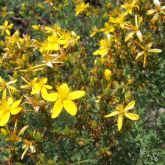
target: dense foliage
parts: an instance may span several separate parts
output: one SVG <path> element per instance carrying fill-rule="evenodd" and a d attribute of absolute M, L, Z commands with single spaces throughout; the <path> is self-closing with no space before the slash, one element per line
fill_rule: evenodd
<path fill-rule="evenodd" d="M 165 165 L 165 58 L 165 2 L 157 0 L 68 0 L 0 0 L 0 7 L 0 121 L 0 164 L 59 165 L 133 165 Z"/>

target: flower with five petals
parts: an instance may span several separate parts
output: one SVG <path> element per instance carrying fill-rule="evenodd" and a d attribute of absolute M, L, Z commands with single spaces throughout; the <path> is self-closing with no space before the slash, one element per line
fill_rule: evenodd
<path fill-rule="evenodd" d="M 123 123 L 124 116 L 125 116 L 130 119 L 133 120 L 138 120 L 139 118 L 140 117 L 136 114 L 134 114 L 127 111 L 132 110 L 130 109 L 134 108 L 135 104 L 135 101 L 132 101 L 125 107 L 124 108 L 122 104 L 119 104 L 116 108 L 116 110 L 105 116 L 106 118 L 111 117 L 118 115 L 118 121 L 117 119 L 118 127 L 118 131 L 120 131 L 122 127 Z"/>
<path fill-rule="evenodd" d="M 49 93 L 49 95 L 47 92 L 47 98 L 46 96 L 45 100 L 50 101 L 55 101 L 55 103 L 51 112 L 52 113 L 51 116 L 53 118 L 57 118 L 61 112 L 63 108 L 64 107 L 67 112 L 72 116 L 75 116 L 77 112 L 77 107 L 73 100 L 79 99 L 80 98 L 84 96 L 85 95 L 85 91 L 81 90 L 79 90 L 72 92 L 71 91 L 67 84 L 65 83 L 62 84 L 56 88 L 58 92 L 53 93 Z M 45 92 L 46 94 L 46 91 Z"/>

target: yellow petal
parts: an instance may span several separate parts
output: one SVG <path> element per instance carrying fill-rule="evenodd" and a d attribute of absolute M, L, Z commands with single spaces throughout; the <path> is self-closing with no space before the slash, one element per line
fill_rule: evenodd
<path fill-rule="evenodd" d="M 139 40 L 142 42 L 142 38 L 143 38 L 141 31 L 137 31 L 136 34 Z"/>
<path fill-rule="evenodd" d="M 144 51 L 140 52 L 139 52 L 136 57 L 135 60 L 139 59 L 144 53 Z"/>
<path fill-rule="evenodd" d="M 7 102 L 9 106 L 10 105 L 14 102 L 14 99 L 11 97 L 9 97 Z"/>
<path fill-rule="evenodd" d="M 28 125 L 25 126 L 19 131 L 18 136 L 23 135 L 21 134 L 25 134 L 24 133 L 28 127 Z"/>
<path fill-rule="evenodd" d="M 6 129 L 2 128 L 1 127 L 0 132 L 5 136 L 9 135 L 8 134 L 8 131 Z"/>
<path fill-rule="evenodd" d="M 130 113 L 125 113 L 125 116 L 130 119 L 133 120 L 138 120 L 139 118 L 140 117 L 136 114 Z"/>
<path fill-rule="evenodd" d="M 11 114 L 14 115 L 18 114 L 22 109 L 21 107 L 15 107 L 17 108 L 12 108 L 11 110 Z"/>
<path fill-rule="evenodd" d="M 58 97 L 58 93 L 57 92 L 53 93 L 49 93 L 48 95 L 48 93 L 46 89 L 47 88 L 42 88 L 41 90 L 41 94 L 43 99 L 49 101 L 56 101 Z"/>
<path fill-rule="evenodd" d="M 47 82 L 47 78 L 43 77 L 45 78 L 41 78 L 39 82 L 41 83 L 39 84 L 46 84 Z"/>
<path fill-rule="evenodd" d="M 120 131 L 122 127 L 123 123 L 123 116 L 119 115 L 118 118 L 118 122 L 117 120 L 118 126 L 118 131 Z"/>
<path fill-rule="evenodd" d="M 57 87 L 57 91 L 61 94 L 63 95 L 67 95 L 70 91 L 70 89 L 66 83 L 65 83 L 61 84 L 61 85 Z"/>
<path fill-rule="evenodd" d="M 6 31 L 5 31 L 7 35 L 10 35 L 10 32 L 7 28 Z"/>
<path fill-rule="evenodd" d="M 163 51 L 160 49 L 149 49 L 148 53 L 149 52 L 154 53 L 161 53 Z"/>
<path fill-rule="evenodd" d="M 131 39 L 135 33 L 136 32 L 131 32 L 125 37 L 125 41 L 127 41 Z"/>
<path fill-rule="evenodd" d="M 2 126 L 6 125 L 9 120 L 10 116 L 10 112 L 5 112 L 1 114 L 0 117 L 0 126 Z"/>
<path fill-rule="evenodd" d="M 6 88 L 5 88 L 2 93 L 2 99 L 5 99 L 6 98 L 7 90 Z"/>
<path fill-rule="evenodd" d="M 6 19 L 3 25 L 6 27 L 8 25 L 8 21 Z"/>
<path fill-rule="evenodd" d="M 67 44 L 69 41 L 65 40 L 60 40 L 57 42 L 61 45 Z"/>
<path fill-rule="evenodd" d="M 63 106 L 62 102 L 59 98 L 54 105 L 52 111 L 51 118 L 57 118 L 61 112 L 63 107 Z"/>
<path fill-rule="evenodd" d="M 40 92 L 41 88 L 39 84 L 34 84 L 32 88 L 31 94 L 36 94 Z"/>
<path fill-rule="evenodd" d="M 151 15 L 157 11 L 154 9 L 150 9 L 152 10 L 148 10 L 146 14 L 149 15 Z"/>
<path fill-rule="evenodd" d="M 52 86 L 48 85 L 44 85 L 44 87 L 48 89 L 52 89 Z"/>
<path fill-rule="evenodd" d="M 146 65 L 147 59 L 147 54 L 145 52 L 143 62 L 143 67 L 147 66 Z"/>
<path fill-rule="evenodd" d="M 20 99 L 18 100 L 14 102 L 13 101 L 12 108 L 15 108 L 19 106 L 22 100 L 23 99 Z"/>
<path fill-rule="evenodd" d="M 92 54 L 95 55 L 99 55 L 104 56 L 108 54 L 108 50 L 110 49 L 107 48 L 101 48 L 97 50 Z"/>
<path fill-rule="evenodd" d="M 124 109 L 126 111 L 130 110 L 130 109 L 134 108 L 135 105 L 135 101 L 134 100 L 130 102 Z"/>
<path fill-rule="evenodd" d="M 74 102 L 69 100 L 65 100 L 63 103 L 64 107 L 69 114 L 73 116 L 76 115 L 77 111 L 77 107 L 75 103 Z"/>
<path fill-rule="evenodd" d="M 79 90 L 77 91 L 71 92 L 69 95 L 69 99 L 72 100 L 78 99 L 84 96 L 85 95 L 85 91 Z"/>
<path fill-rule="evenodd" d="M 153 17 L 151 21 L 153 25 L 154 24 L 157 22 L 157 21 L 159 17 L 159 13 L 156 13 Z"/>
<path fill-rule="evenodd" d="M 117 111 L 113 111 L 115 112 L 111 112 L 110 114 L 103 116 L 106 118 L 118 115 L 120 113 Z"/>
<path fill-rule="evenodd" d="M 58 51 L 60 49 L 60 45 L 57 43 L 48 43 L 46 44 L 44 49 L 47 50 L 53 50 Z"/>

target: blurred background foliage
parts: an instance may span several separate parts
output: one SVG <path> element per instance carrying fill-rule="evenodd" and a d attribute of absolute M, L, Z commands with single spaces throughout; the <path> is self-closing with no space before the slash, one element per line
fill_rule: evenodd
<path fill-rule="evenodd" d="M 64 65 L 58 66 L 53 69 L 47 68 L 47 76 L 52 87 L 60 82 L 66 82 L 71 85 L 73 89 L 79 89 L 81 86 L 87 92 L 87 96 L 78 102 L 79 111 L 75 118 L 64 112 L 56 120 L 50 119 L 48 112 L 41 108 L 40 113 L 34 113 L 33 111 L 29 111 L 20 117 L 18 124 L 18 128 L 28 124 L 28 128 L 23 136 L 34 142 L 36 153 L 28 152 L 21 161 L 22 147 L 22 142 L 13 143 L 5 140 L 4 136 L 0 133 L 0 160 L 1 164 L 14 164 L 18 165 L 27 164 L 31 165 L 35 164 L 40 165 L 80 165 L 78 164 L 89 165 L 161 165 L 165 164 L 165 82 L 165 25 L 165 21 L 160 22 L 156 30 L 151 31 L 155 46 L 162 49 L 162 53 L 149 59 L 147 67 L 143 68 L 141 62 L 130 62 L 131 58 L 122 60 L 118 58 L 118 71 L 123 73 L 115 76 L 119 83 L 119 88 L 117 98 L 121 103 L 126 94 L 126 88 L 131 91 L 131 95 L 136 101 L 136 111 L 140 116 L 140 121 L 132 123 L 126 119 L 122 132 L 116 132 L 116 120 L 106 120 L 103 116 L 112 110 L 111 106 L 109 102 L 109 93 L 111 92 L 107 83 L 103 78 L 103 73 L 108 64 L 102 65 L 99 59 L 92 55 L 98 47 L 99 40 L 103 37 L 103 33 L 99 33 L 94 37 L 90 37 L 93 27 L 102 28 L 108 19 L 106 13 L 110 13 L 115 7 L 118 8 L 123 2 L 119 0 L 86 0 L 90 6 L 90 12 L 75 16 L 75 2 L 71 0 L 0 0 L 0 25 L 6 20 L 14 24 L 11 34 L 18 30 L 22 34 L 27 34 L 34 38 L 40 37 L 39 32 L 32 29 L 32 25 L 38 24 L 46 26 L 50 26 L 56 23 L 66 30 L 74 31 L 81 37 L 78 46 L 74 48 L 74 52 L 69 54 L 67 59 Z M 144 16 L 144 12 L 153 2 L 149 0 L 140 0 L 140 14 Z M 0 69 L 0 75 L 4 78 L 9 74 L 9 70 Z M 135 80 L 131 87 L 127 87 L 126 81 L 131 78 Z M 148 22 L 144 22 L 144 27 L 150 26 Z M 102 103 L 98 105 L 99 95 Z M 13 130 L 13 124 L 8 126 Z M 0 48 L 1 53 L 3 48 Z"/>

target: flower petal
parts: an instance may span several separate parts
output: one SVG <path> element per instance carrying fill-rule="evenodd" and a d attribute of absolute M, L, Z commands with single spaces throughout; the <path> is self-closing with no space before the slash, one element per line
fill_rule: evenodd
<path fill-rule="evenodd" d="M 59 98 L 54 105 L 52 111 L 51 118 L 57 118 L 61 112 L 63 107 L 63 106 L 62 102 Z"/>
<path fill-rule="evenodd" d="M 44 85 L 45 84 L 47 83 L 48 79 L 45 77 L 44 77 L 39 80 L 40 84 Z"/>
<path fill-rule="evenodd" d="M 159 13 L 156 13 L 153 17 L 151 21 L 153 25 L 154 24 L 157 22 L 157 21 L 159 17 Z"/>
<path fill-rule="evenodd" d="M 9 105 L 11 105 L 14 101 L 15 100 L 11 97 L 9 97 L 7 103 Z"/>
<path fill-rule="evenodd" d="M 117 111 L 113 111 L 115 112 L 111 112 L 110 114 L 103 116 L 106 118 L 118 115 L 120 113 Z"/>
<path fill-rule="evenodd" d="M 36 94 L 40 92 L 41 88 L 39 84 L 34 84 L 32 88 L 31 94 Z"/>
<path fill-rule="evenodd" d="M 148 52 L 157 53 L 161 53 L 163 51 L 160 49 L 149 49 Z"/>
<path fill-rule="evenodd" d="M 69 94 L 69 99 L 73 100 L 78 99 L 84 96 L 85 95 L 85 91 L 79 90 L 72 92 Z"/>
<path fill-rule="evenodd" d="M 10 116 L 10 112 L 5 112 L 1 114 L 0 117 L 0 126 L 2 126 L 6 125 L 9 120 Z"/>
<path fill-rule="evenodd" d="M 130 109 L 134 108 L 135 105 L 135 101 L 134 100 L 130 102 L 124 109 L 126 111 L 130 110 Z"/>
<path fill-rule="evenodd" d="M 48 93 L 46 89 L 47 88 L 42 88 L 41 90 L 41 94 L 43 99 L 49 101 L 56 101 L 58 97 L 58 93 L 57 92 L 53 93 Z"/>
<path fill-rule="evenodd" d="M 149 15 L 151 15 L 156 12 L 156 9 L 151 9 L 149 10 L 148 10 L 146 14 Z"/>
<path fill-rule="evenodd" d="M 12 108 L 11 110 L 11 114 L 14 115 L 18 114 L 22 109 L 21 107 L 15 107 L 17 108 Z"/>
<path fill-rule="evenodd" d="M 143 51 L 141 52 L 139 52 L 136 57 L 135 60 L 139 59 L 145 52 Z"/>
<path fill-rule="evenodd" d="M 147 66 L 146 65 L 147 59 L 147 54 L 145 52 L 143 62 L 143 67 Z"/>
<path fill-rule="evenodd" d="M 143 38 L 141 31 L 140 30 L 136 32 L 136 34 L 139 40 L 142 42 L 142 38 Z"/>
<path fill-rule="evenodd" d="M 128 33 L 126 37 L 125 36 L 125 40 L 126 42 L 132 38 L 135 33 L 134 31 L 129 33 Z"/>
<path fill-rule="evenodd" d="M 118 126 L 118 131 L 120 131 L 122 127 L 123 123 L 123 117 L 124 116 L 120 115 L 119 114 L 117 122 Z"/>
<path fill-rule="evenodd" d="M 48 89 L 52 89 L 52 86 L 48 85 L 44 85 L 44 87 Z"/>
<path fill-rule="evenodd" d="M 66 83 L 64 83 L 59 86 L 57 86 L 57 91 L 61 94 L 65 96 L 69 93 L 70 89 Z"/>
<path fill-rule="evenodd" d="M 10 105 L 13 107 L 11 108 L 15 108 L 19 106 L 22 100 L 23 99 L 20 99 L 18 100 L 12 103 L 14 104 Z"/>
<path fill-rule="evenodd" d="M 128 118 L 132 120 L 138 120 L 139 119 L 139 115 L 131 113 L 125 113 L 125 116 Z"/>
<path fill-rule="evenodd" d="M 65 100 L 63 103 L 64 107 L 69 114 L 73 116 L 76 115 L 77 111 L 77 107 L 75 103 L 74 102 L 69 100 Z"/>

